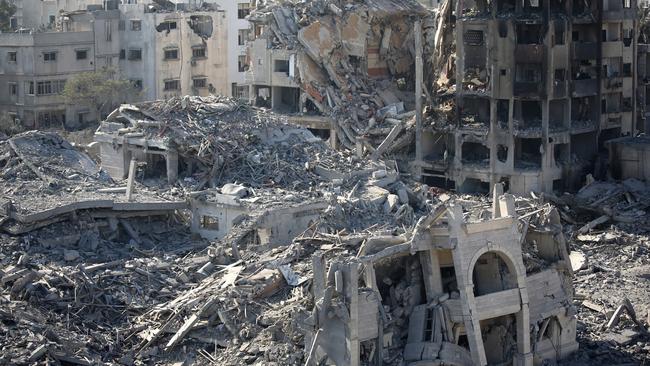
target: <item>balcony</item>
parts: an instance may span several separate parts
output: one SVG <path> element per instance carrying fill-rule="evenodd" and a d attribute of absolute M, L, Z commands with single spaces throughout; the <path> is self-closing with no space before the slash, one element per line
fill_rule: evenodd
<path fill-rule="evenodd" d="M 592 96 L 597 95 L 599 89 L 598 80 L 596 79 L 584 79 L 580 80 L 572 80 L 572 97 L 579 97 Z"/>
<path fill-rule="evenodd" d="M 545 96 L 544 82 L 519 82 L 515 82 L 513 86 L 513 95 L 517 97 L 527 97 L 540 98 Z"/>
<path fill-rule="evenodd" d="M 598 58 L 598 44 L 595 42 L 583 42 L 577 43 L 573 43 L 573 55 L 574 59 L 579 60 L 589 60 Z"/>
<path fill-rule="evenodd" d="M 479 320 L 490 319 L 505 315 L 512 314 L 519 312 L 521 308 L 521 298 L 518 288 L 510 289 L 479 296 L 475 298 L 476 304 L 476 308 L 479 313 Z"/>
<path fill-rule="evenodd" d="M 545 53 L 545 49 L 544 45 L 532 44 L 517 44 L 515 50 L 515 63 L 538 63 L 546 59 Z"/>
<path fill-rule="evenodd" d="M 623 41 L 610 41 L 602 42 L 602 57 L 604 58 L 621 57 L 623 53 Z"/>
<path fill-rule="evenodd" d="M 602 90 L 607 90 L 608 92 L 612 92 L 619 91 L 622 89 L 623 85 L 623 78 L 621 77 L 616 76 L 614 77 L 610 77 L 602 79 L 602 83 L 601 84 Z"/>

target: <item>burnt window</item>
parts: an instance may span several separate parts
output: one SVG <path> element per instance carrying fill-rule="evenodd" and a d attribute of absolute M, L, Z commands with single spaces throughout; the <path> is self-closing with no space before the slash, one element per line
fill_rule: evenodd
<path fill-rule="evenodd" d="M 8 62 L 13 62 L 13 63 L 17 62 L 17 51 L 11 51 L 9 52 L 8 53 Z"/>
<path fill-rule="evenodd" d="M 464 43 L 470 45 L 482 45 L 483 43 L 483 31 L 477 30 L 468 30 L 464 33 L 463 40 L 464 38 Z"/>
<path fill-rule="evenodd" d="M 202 229 L 213 230 L 219 230 L 219 220 L 217 217 L 209 216 L 202 216 L 201 223 L 201 227 Z"/>
<path fill-rule="evenodd" d="M 503 38 L 507 37 L 508 33 L 508 26 L 506 21 L 499 21 L 498 24 L 498 29 L 499 35 L 502 39 Z"/>
<path fill-rule="evenodd" d="M 9 88 L 9 94 L 12 96 L 16 96 L 17 94 L 17 84 L 12 82 L 8 84 Z"/>
<path fill-rule="evenodd" d="M 507 75 L 507 70 L 505 69 L 500 69 L 500 75 L 503 76 Z"/>
<path fill-rule="evenodd" d="M 126 50 L 124 49 L 122 49 L 120 50 L 119 59 L 123 59 L 122 60 L 126 58 Z"/>
<path fill-rule="evenodd" d="M 130 26 L 131 31 L 141 31 L 141 20 L 131 20 L 131 28 Z"/>
<path fill-rule="evenodd" d="M 562 82 L 565 81 L 566 77 L 566 70 L 564 69 L 555 69 L 554 74 L 554 80 L 558 82 Z"/>
<path fill-rule="evenodd" d="M 246 62 L 246 57 L 245 55 L 242 55 L 238 56 L 238 71 L 240 72 L 244 72 L 248 70 L 248 66 Z"/>
<path fill-rule="evenodd" d="M 554 44 L 557 45 L 564 45 L 565 43 L 565 35 L 564 24 L 562 23 L 556 23 L 555 27 L 555 31 Z"/>

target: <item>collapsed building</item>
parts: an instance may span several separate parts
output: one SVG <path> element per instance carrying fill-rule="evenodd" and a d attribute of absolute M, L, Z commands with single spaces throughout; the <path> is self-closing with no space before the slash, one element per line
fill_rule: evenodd
<path fill-rule="evenodd" d="M 629 180 L 620 187 L 594 182 L 575 196 L 513 197 L 497 183 L 492 202 L 486 197 L 462 195 L 431 188 L 400 175 L 393 163 L 332 149 L 305 129 L 290 125 L 274 113 L 220 97 L 186 97 L 119 107 L 96 131 L 95 142 L 84 148 L 100 156 L 110 175 L 83 153 L 54 133 L 29 132 L 0 141 L 0 178 L 3 182 L 0 216 L 0 321 L 1 363 L 171 363 L 189 360 L 233 365 L 376 364 L 541 364 L 595 354 L 591 360 L 611 360 L 599 348 L 577 352 L 576 333 L 591 337 L 598 324 L 576 327 L 576 299 L 584 300 L 572 290 L 572 276 L 599 276 L 611 282 L 617 271 L 602 263 L 576 262 L 565 234 L 566 224 L 588 221 L 578 243 L 601 238 L 588 232 L 604 222 L 600 217 L 590 222 L 595 207 L 614 222 L 646 219 L 647 186 Z M 618 314 L 605 334 L 632 351 L 645 327 L 634 317 Z M 169 181 L 165 156 L 169 150 L 178 160 L 177 176 Z M 649 252 L 642 247 L 624 249 L 646 262 Z M 585 301 L 579 312 L 604 306 Z M 114 169 L 116 161 L 128 165 L 128 173 Z M 571 210 L 592 212 L 585 220 Z M 596 249 L 580 243 L 583 253 Z M 633 320 L 640 331 L 630 335 Z"/>
<path fill-rule="evenodd" d="M 462 202 L 436 206 L 428 216 L 421 218 L 413 231 L 402 237 L 369 238 L 361 247 L 356 259 L 341 261 L 334 259 L 327 270 L 321 253 L 314 258 L 314 313 L 308 320 L 314 326 L 305 344 L 311 345 L 309 359 L 318 360 L 326 358 L 338 365 L 381 364 L 382 360 L 403 358 L 409 365 L 422 362 L 461 365 L 505 364 L 530 365 L 561 359 L 577 349 L 575 312 L 571 305 L 571 267 L 557 212 L 549 207 L 544 209 L 544 214 L 533 218 L 527 214 L 526 225 L 520 225 L 513 196 L 495 196 L 491 218 L 469 217 L 477 212 L 464 212 Z"/>

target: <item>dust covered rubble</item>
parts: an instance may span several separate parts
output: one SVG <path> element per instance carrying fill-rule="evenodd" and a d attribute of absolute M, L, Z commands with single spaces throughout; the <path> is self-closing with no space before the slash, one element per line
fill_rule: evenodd
<path fill-rule="evenodd" d="M 409 248 L 421 229 L 417 224 L 441 207 L 458 204 L 468 225 L 491 221 L 496 206 L 486 197 L 454 194 L 409 181 L 384 161 L 373 162 L 331 149 L 303 133 L 296 133 L 297 145 L 251 137 L 258 128 L 296 129 L 268 111 L 245 107 L 227 99 L 178 98 L 139 106 L 122 106 L 108 120 L 121 126 L 108 135 L 143 134 L 132 138 L 161 139 L 173 143 L 187 158 L 206 166 L 169 184 L 163 180 L 136 178 L 133 201 L 125 200 L 122 180 L 113 179 L 54 133 L 29 132 L 0 143 L 3 202 L 0 218 L 1 347 L 0 363 L 23 364 L 52 362 L 86 364 L 198 363 L 278 365 L 303 365 L 312 353 L 313 316 L 317 303 L 313 295 L 317 279 L 314 258 L 322 258 L 325 263 L 351 263 L 363 257 Z M 518 231 L 538 234 L 521 242 L 522 262 L 527 274 L 533 275 L 563 268 L 561 278 L 568 276 L 567 265 L 548 262 L 540 238 L 565 236 L 567 249 L 584 254 L 588 261 L 571 269 L 576 279 L 577 296 L 558 307 L 569 312 L 574 305 L 578 314 L 578 339 L 586 347 L 569 358 L 568 363 L 612 362 L 613 358 L 632 363 L 648 357 L 643 330 L 648 288 L 637 280 L 646 274 L 650 256 L 645 232 L 631 223 L 615 220 L 621 210 L 644 210 L 647 199 L 639 184 L 621 183 L 634 202 L 621 205 L 613 198 L 618 184 L 594 182 L 574 198 L 541 196 L 515 198 Z M 379 278 L 386 298 L 382 308 L 394 320 L 386 325 L 385 365 L 402 365 L 408 334 L 408 309 L 415 309 L 410 285 L 421 280 L 418 257 L 406 256 L 408 263 L 388 262 L 408 272 Z M 311 200 L 326 204 L 318 218 L 280 245 L 260 245 L 259 212 Z M 201 238 L 192 230 L 193 198 L 228 195 L 248 210 L 223 237 L 211 240 Z M 222 163 L 212 177 L 208 167 L 220 155 L 249 165 Z M 577 230 L 609 211 L 613 221 L 591 225 L 576 237 Z M 105 206 L 69 206 L 70 202 L 86 202 L 88 197 L 100 197 Z M 374 356 L 367 342 L 358 355 L 365 363 Z M 346 304 L 336 298 L 330 311 L 337 318 Z M 16 221 L 23 206 L 31 216 L 29 223 Z M 293 172 L 285 176 L 304 181 L 295 184 L 291 178 L 271 180 L 280 171 Z M 619 311 L 621 287 L 629 301 Z M 246 159 L 252 150 L 260 153 L 260 159 Z M 566 289 L 565 298 L 571 299 L 573 290 Z M 636 310 L 636 325 L 629 308 Z M 454 290 L 447 301 L 456 301 Z M 602 184 L 611 185 L 606 189 L 595 189 Z M 598 210 L 582 210 L 587 204 Z"/>

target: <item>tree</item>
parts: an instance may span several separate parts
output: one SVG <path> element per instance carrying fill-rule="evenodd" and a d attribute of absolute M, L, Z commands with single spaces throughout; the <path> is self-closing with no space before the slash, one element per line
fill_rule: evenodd
<path fill-rule="evenodd" d="M 61 94 L 66 104 L 73 105 L 83 105 L 93 109 L 97 116 L 101 117 L 102 114 L 110 112 L 120 104 L 131 100 L 139 96 L 139 91 L 131 81 L 114 77 L 117 75 L 113 69 L 103 69 L 99 71 L 80 73 L 67 81 Z"/>
<path fill-rule="evenodd" d="M 12 31 L 10 19 L 15 14 L 16 10 L 16 6 L 13 4 L 6 0 L 0 0 L 0 31 L 4 32 L 8 32 Z"/>

